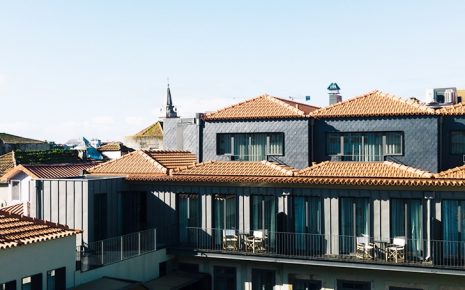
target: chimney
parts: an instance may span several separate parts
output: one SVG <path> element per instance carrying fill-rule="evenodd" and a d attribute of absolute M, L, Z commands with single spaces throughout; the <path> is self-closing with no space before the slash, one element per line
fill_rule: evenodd
<path fill-rule="evenodd" d="M 338 84 L 334 82 L 330 84 L 327 89 L 328 90 L 329 98 L 329 105 L 332 105 L 338 103 L 342 101 L 342 97 L 339 92 L 340 91 L 340 87 L 337 85 Z"/>

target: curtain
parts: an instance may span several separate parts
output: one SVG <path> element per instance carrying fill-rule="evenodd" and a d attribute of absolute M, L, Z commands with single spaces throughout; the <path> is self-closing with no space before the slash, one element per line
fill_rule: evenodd
<path fill-rule="evenodd" d="M 276 222 L 276 204 L 274 196 L 260 195 L 251 195 L 252 201 L 251 206 L 252 218 L 251 230 L 268 230 L 268 237 L 270 240 L 270 246 L 274 246 L 275 242 Z"/>
<path fill-rule="evenodd" d="M 232 134 L 219 134 L 219 144 L 218 153 L 221 154 L 231 154 L 231 146 Z"/>
<path fill-rule="evenodd" d="M 411 228 L 410 229 L 411 237 L 410 249 L 413 255 L 418 257 L 422 255 L 423 241 L 423 230 L 422 226 L 423 222 L 423 213 L 422 204 L 421 200 L 409 200 L 409 207 L 408 211 L 409 217 L 408 221 Z"/>
<path fill-rule="evenodd" d="M 361 157 L 362 153 L 362 135 L 358 133 L 350 133 L 352 134 L 348 134 L 344 135 L 344 155 L 348 161 L 362 161 Z"/>
<path fill-rule="evenodd" d="M 443 247 L 444 257 L 456 257 L 458 254 L 458 250 L 455 241 L 457 241 L 459 237 L 459 233 L 458 232 L 459 228 L 458 223 L 460 217 L 458 212 L 459 206 L 459 200 L 442 200 L 442 211 L 443 237 L 444 243 Z"/>
<path fill-rule="evenodd" d="M 390 214 L 390 235 L 392 238 L 400 236 L 404 236 L 406 235 L 405 226 L 405 204 L 404 200 L 400 199 L 391 199 L 390 202 L 391 211 Z"/>
<path fill-rule="evenodd" d="M 305 243 L 306 223 L 306 202 L 304 197 L 296 196 L 294 199 L 294 229 L 296 234 L 295 239 L 296 249 L 300 251 L 305 250 Z"/>
<path fill-rule="evenodd" d="M 246 134 L 235 134 L 234 137 L 234 156 L 235 156 L 237 160 L 248 160 L 249 152 L 249 136 Z"/>
<path fill-rule="evenodd" d="M 465 131 L 452 131 L 451 134 L 451 153 L 454 154 L 464 154 L 465 152 Z"/>
<path fill-rule="evenodd" d="M 339 133 L 329 133 L 327 136 L 327 148 L 326 148 L 328 156 L 329 155 L 336 155 L 342 153 L 341 150 L 341 137 Z"/>
<path fill-rule="evenodd" d="M 397 155 L 402 154 L 402 149 L 401 151 L 402 145 L 402 134 L 400 133 L 390 132 L 392 133 L 386 133 L 385 136 L 385 150 L 384 155 Z"/>
<path fill-rule="evenodd" d="M 354 213 L 353 200 L 352 198 L 341 198 L 340 201 L 340 254 L 346 254 L 350 253 L 354 251 L 354 241 L 355 241 L 353 236 L 354 232 L 354 224 L 353 217 Z"/>
<path fill-rule="evenodd" d="M 365 134 L 364 138 L 363 153 L 364 157 L 363 161 L 382 161 L 382 141 L 381 134 L 375 133 L 368 133 L 370 134 Z"/>
<path fill-rule="evenodd" d="M 279 133 L 272 133 L 274 134 L 269 134 L 269 144 L 268 155 L 283 155 L 284 135 L 285 134 Z"/>
<path fill-rule="evenodd" d="M 227 195 L 225 199 L 226 216 L 225 221 L 226 225 L 225 223 L 226 228 L 231 229 L 236 229 L 237 227 L 236 223 L 237 219 L 236 210 L 236 199 L 235 195 Z"/>
<path fill-rule="evenodd" d="M 179 218 L 179 237 L 181 242 L 184 243 L 188 241 L 187 238 L 188 228 L 187 230 L 188 224 L 188 211 L 187 213 L 188 207 L 188 200 L 187 198 L 183 198 L 180 196 L 178 200 L 178 204 L 179 212 L 178 210 Z"/>
<path fill-rule="evenodd" d="M 360 236 L 365 235 L 369 236 L 369 213 L 370 215 L 369 206 L 369 200 L 366 198 L 356 198 L 355 200 L 356 214 L 356 233 L 355 231 L 356 236 Z"/>
<path fill-rule="evenodd" d="M 248 161 L 259 161 L 264 160 L 266 159 L 265 155 L 265 151 L 267 142 L 267 138 L 266 134 L 249 134 L 250 138 L 249 155 Z"/>

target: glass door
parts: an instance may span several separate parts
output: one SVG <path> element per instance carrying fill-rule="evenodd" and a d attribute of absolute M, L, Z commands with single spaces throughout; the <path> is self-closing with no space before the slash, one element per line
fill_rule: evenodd
<path fill-rule="evenodd" d="M 294 214 L 295 244 L 297 253 L 305 255 L 313 255 L 322 253 L 322 217 L 321 198 L 317 197 L 309 197 L 297 196 L 293 198 L 294 202 Z"/>
<path fill-rule="evenodd" d="M 368 198 L 340 198 L 340 207 L 339 228 L 340 234 L 339 245 L 341 254 L 349 254 L 355 252 L 356 241 L 356 237 L 362 237 L 360 236 L 370 237 L 370 204 Z"/>

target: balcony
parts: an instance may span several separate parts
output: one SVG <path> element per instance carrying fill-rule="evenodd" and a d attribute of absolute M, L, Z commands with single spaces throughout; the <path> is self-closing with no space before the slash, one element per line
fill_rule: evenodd
<path fill-rule="evenodd" d="M 388 241 L 377 240 L 371 237 L 365 236 L 358 237 L 322 234 L 292 233 L 282 232 L 269 232 L 262 230 L 246 232 L 235 230 L 196 228 L 188 227 L 186 231 L 185 239 L 171 249 L 183 251 L 187 250 L 199 253 L 203 256 L 207 253 L 226 255 L 238 255 L 242 257 L 247 256 L 258 259 L 267 258 L 278 258 L 328 262 L 358 263 L 366 265 L 392 266 L 409 267 L 452 270 L 465 270 L 465 242 L 457 241 L 449 241 L 418 239 L 406 239 L 402 237 L 397 237 Z"/>

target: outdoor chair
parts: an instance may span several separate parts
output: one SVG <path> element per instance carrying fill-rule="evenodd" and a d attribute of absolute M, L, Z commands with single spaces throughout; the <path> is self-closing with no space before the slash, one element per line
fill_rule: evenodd
<path fill-rule="evenodd" d="M 226 229 L 224 230 L 223 231 L 223 243 L 222 243 L 224 251 L 225 250 L 237 250 L 238 248 L 238 237 L 235 230 L 230 229 Z"/>
<path fill-rule="evenodd" d="M 264 243 L 265 237 L 266 239 L 265 231 L 261 230 L 254 230 L 252 235 L 246 237 L 245 241 L 246 249 L 247 251 L 258 252 L 263 251 L 265 250 Z"/>
<path fill-rule="evenodd" d="M 397 263 L 400 261 L 404 261 L 405 257 L 405 248 L 406 242 L 405 237 L 394 237 L 393 239 L 393 243 L 388 245 L 386 248 L 386 261 L 393 261 Z"/>
<path fill-rule="evenodd" d="M 357 258 L 366 259 L 373 259 L 373 252 L 375 247 L 374 244 L 369 242 L 369 237 L 364 235 L 356 238 L 357 245 L 356 246 L 356 256 Z"/>

